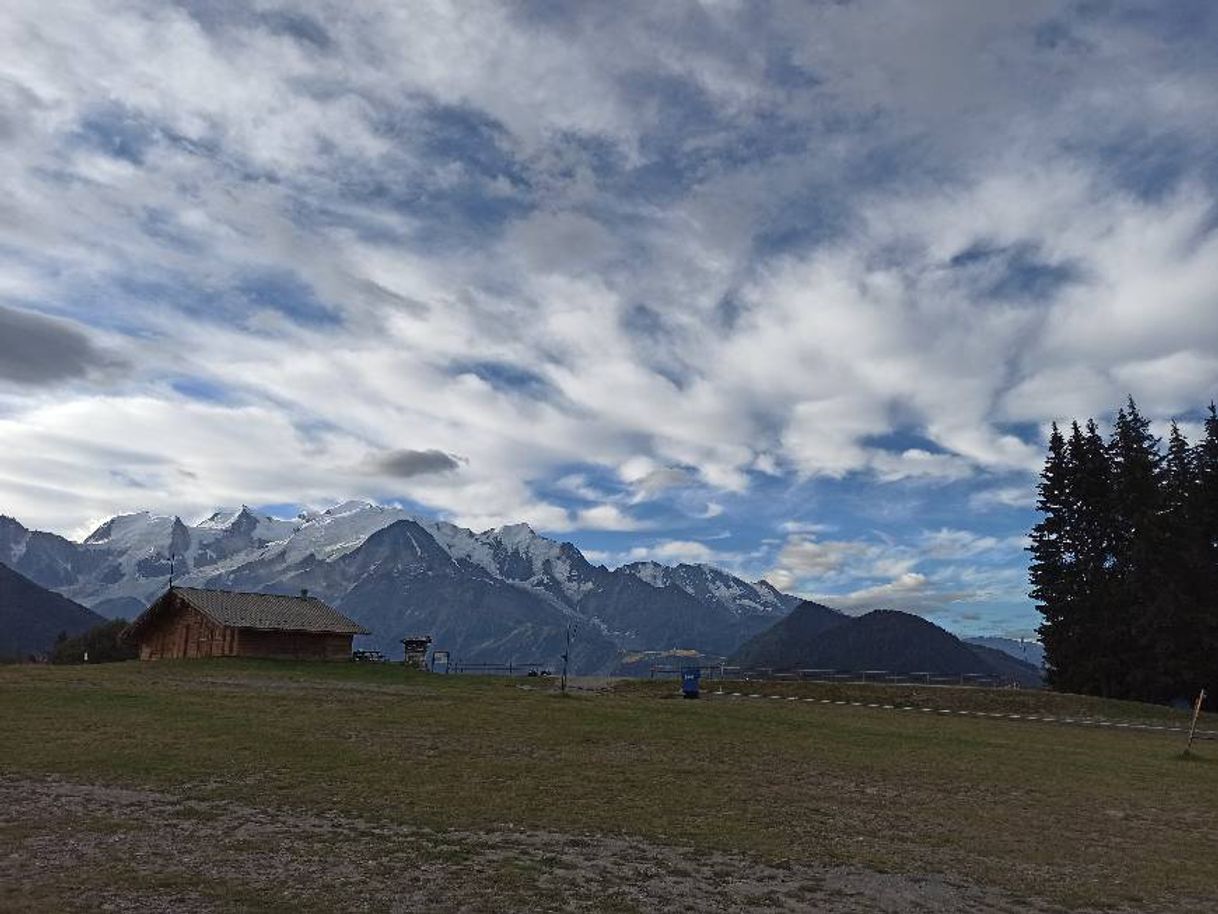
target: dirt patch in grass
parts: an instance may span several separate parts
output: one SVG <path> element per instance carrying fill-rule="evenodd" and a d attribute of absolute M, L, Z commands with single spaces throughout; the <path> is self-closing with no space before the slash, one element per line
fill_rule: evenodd
<path fill-rule="evenodd" d="M 430 830 L 331 814 L 294 813 L 223 801 L 198 801 L 181 794 L 8 777 L 0 782 L 0 906 L 9 911 L 109 910 L 122 912 L 263 910 L 406 911 L 645 911 L 667 908 L 707 911 L 879 911 L 998 912 L 1059 910 L 1046 903 L 943 877 L 877 873 L 860 867 L 761 862 L 747 857 L 593 834 L 575 835 L 524 829 L 485 831 Z"/>

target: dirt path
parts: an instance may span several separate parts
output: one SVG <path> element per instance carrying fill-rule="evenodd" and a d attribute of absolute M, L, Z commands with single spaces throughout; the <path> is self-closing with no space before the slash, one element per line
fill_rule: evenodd
<path fill-rule="evenodd" d="M 961 882 L 811 864 L 761 865 L 744 857 L 710 854 L 619 838 L 526 831 L 440 832 L 332 815 L 307 815 L 223 802 L 192 800 L 176 794 L 40 780 L 0 779 L 0 909 L 7 911 L 109 910 L 118 912 L 267 910 L 420 911 L 641 911 L 651 910 L 868 912 L 873 911 L 982 912 L 1051 911 L 1050 906 Z"/>

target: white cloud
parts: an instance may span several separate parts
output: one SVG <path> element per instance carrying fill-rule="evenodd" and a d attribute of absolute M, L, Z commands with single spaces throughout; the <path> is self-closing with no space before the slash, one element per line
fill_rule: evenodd
<path fill-rule="evenodd" d="M 922 537 L 921 546 L 924 556 L 934 559 L 957 559 L 980 556 L 988 554 L 1017 552 L 1026 548 L 1028 541 L 1026 535 L 1021 535 L 1001 538 L 988 535 L 982 535 L 966 530 L 942 528 L 938 530 L 925 532 Z"/>
<path fill-rule="evenodd" d="M 1035 505 L 1037 496 L 1034 482 L 1030 481 L 1024 486 L 1001 486 L 980 490 L 969 496 L 969 506 L 979 511 L 991 510 L 995 508 L 1030 508 Z"/>
<path fill-rule="evenodd" d="M 824 523 L 809 522 L 801 521 L 784 521 L 779 526 L 779 530 L 786 533 L 793 534 L 818 534 L 828 532 L 833 529 L 833 525 Z"/>
<path fill-rule="evenodd" d="M 629 553 L 631 561 L 657 561 L 665 563 L 709 563 L 717 560 L 716 552 L 702 542 L 684 540 L 671 540 L 661 542 L 653 546 L 632 548 Z"/>
<path fill-rule="evenodd" d="M 1026 572 L 1021 563 L 1012 564 L 1028 543 L 1025 535 L 1001 537 L 957 529 L 926 530 L 907 542 L 878 539 L 833 540 L 821 541 L 806 533 L 789 534 L 764 577 L 779 587 L 852 613 L 881 609 L 896 609 L 925 614 L 940 612 L 952 604 L 1021 603 L 1026 594 Z"/>
<path fill-rule="evenodd" d="M 628 516 L 614 504 L 603 504 L 578 511 L 572 524 L 573 529 L 633 531 L 646 529 L 646 524 Z"/>
<path fill-rule="evenodd" d="M 717 491 L 747 494 L 758 477 L 852 478 L 872 487 L 1028 475 L 1029 489 L 1006 483 L 972 495 L 974 509 L 1026 505 L 1042 447 L 1009 432 L 1009 424 L 1100 413 L 1131 391 L 1149 411 L 1169 415 L 1207 401 L 1218 381 L 1218 235 L 1211 229 L 1215 192 L 1204 171 L 1215 144 L 1214 64 L 1201 54 L 1164 54 L 1162 38 L 1115 15 L 1067 16 L 1057 4 L 808 5 L 755 16 L 733 6 L 644 5 L 624 13 L 574 7 L 550 22 L 496 3 L 315 5 L 321 48 L 226 4 L 192 15 L 164 4 L 14 4 L 0 22 L 0 304 L 82 321 L 133 365 L 130 377 L 1 395 L 0 497 L 6 510 L 40 526 L 72 530 L 85 518 L 141 506 L 189 512 L 228 502 L 403 496 L 474 527 L 524 519 L 541 529 L 641 529 L 628 504 L 694 497 L 706 520 L 720 515 Z M 924 546 L 817 540 L 822 528 L 794 527 L 772 574 L 796 584 L 816 574 L 908 580 Z M 1112 158 L 1132 136 L 1147 137 L 1147 158 L 1181 149 L 1177 185 L 1139 194 Z M 454 472 L 392 479 L 351 470 L 388 451 L 434 451 L 466 458 Z M 240 291 L 251 275 L 291 278 L 287 303 Z M 1066 277 L 1017 295 L 993 291 L 1020 271 Z M 873 442 L 900 425 L 934 444 L 886 451 Z M 616 499 L 572 466 L 616 472 L 629 493 Z M 551 481 L 588 504 L 574 509 L 538 498 L 534 483 Z M 215 391 L 215 404 L 174 393 L 183 380 Z M 1036 40 L 1052 18 L 1075 51 Z M 329 312 L 330 324 L 299 320 L 307 297 Z M 816 79 L 774 79 L 780 62 Z"/>

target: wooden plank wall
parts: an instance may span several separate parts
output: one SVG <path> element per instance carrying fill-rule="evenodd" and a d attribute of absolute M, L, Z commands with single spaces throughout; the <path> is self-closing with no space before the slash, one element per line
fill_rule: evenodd
<path fill-rule="evenodd" d="M 352 636 L 340 634 L 275 631 L 261 631 L 246 629 L 239 631 L 235 656 L 292 659 L 347 660 L 351 657 Z"/>
<path fill-rule="evenodd" d="M 145 632 L 140 643 L 140 659 L 176 659 L 196 657 L 210 657 L 231 655 L 236 633 L 233 629 L 218 625 L 201 613 L 179 600 L 175 600 L 172 605 L 163 609 L 159 616 Z"/>
<path fill-rule="evenodd" d="M 351 654 L 352 636 L 343 634 L 252 630 L 221 626 L 175 596 L 171 605 L 164 608 L 144 633 L 140 643 L 140 659 L 145 660 L 232 656 L 286 659 L 348 660 Z"/>

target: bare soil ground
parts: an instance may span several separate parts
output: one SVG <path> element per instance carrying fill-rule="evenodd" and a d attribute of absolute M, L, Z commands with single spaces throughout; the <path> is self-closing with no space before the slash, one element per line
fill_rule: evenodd
<path fill-rule="evenodd" d="M 638 911 L 668 908 L 704 911 L 869 911 L 1002 912 L 1058 910 L 1045 903 L 942 877 L 876 873 L 860 867 L 762 863 L 744 857 L 612 837 L 520 830 L 476 832 L 428 830 L 334 815 L 297 814 L 223 801 L 198 801 L 173 793 L 10 777 L 0 783 L 0 904 L 7 911 L 207 912 L 237 910 L 468 911 Z"/>

